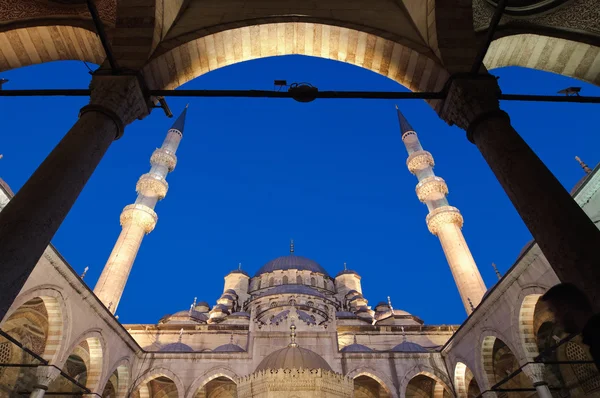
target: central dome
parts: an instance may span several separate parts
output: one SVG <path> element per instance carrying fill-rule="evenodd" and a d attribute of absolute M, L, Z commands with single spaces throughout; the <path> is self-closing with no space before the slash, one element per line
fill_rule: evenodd
<path fill-rule="evenodd" d="M 326 270 L 316 262 L 305 257 L 290 254 L 290 255 L 279 257 L 270 261 L 264 265 L 256 272 L 255 276 L 279 270 L 288 270 L 292 269 L 303 270 L 319 273 L 329 276 Z"/>
<path fill-rule="evenodd" d="M 273 352 L 263 359 L 256 369 L 256 371 L 272 369 L 274 370 L 281 369 L 320 369 L 330 371 L 332 370 L 328 363 L 318 354 L 310 350 L 298 346 L 291 345 L 284 348 Z"/>

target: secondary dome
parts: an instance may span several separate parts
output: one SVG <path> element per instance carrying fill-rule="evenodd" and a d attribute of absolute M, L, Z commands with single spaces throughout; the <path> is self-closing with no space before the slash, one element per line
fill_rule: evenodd
<path fill-rule="evenodd" d="M 407 352 L 426 353 L 428 352 L 425 348 L 420 345 L 419 344 L 407 341 L 405 341 L 393 347 L 391 351 L 400 352 Z"/>
<path fill-rule="evenodd" d="M 256 371 L 272 369 L 274 370 L 281 369 L 320 369 L 330 371 L 332 370 L 328 363 L 318 354 L 308 349 L 293 345 L 289 346 L 273 352 L 263 359 L 256 369 Z"/>
<path fill-rule="evenodd" d="M 279 257 L 270 261 L 264 265 L 256 272 L 255 276 L 279 270 L 288 270 L 292 269 L 303 270 L 319 273 L 329 276 L 326 270 L 316 262 L 305 257 L 290 254 L 290 255 Z"/>

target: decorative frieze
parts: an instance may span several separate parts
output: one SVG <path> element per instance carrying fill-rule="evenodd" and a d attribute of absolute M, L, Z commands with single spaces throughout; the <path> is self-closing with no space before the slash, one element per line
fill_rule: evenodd
<path fill-rule="evenodd" d="M 435 164 L 433 157 L 428 151 L 418 151 L 411 154 L 408 158 L 406 163 L 409 170 L 413 175 L 418 170 L 422 170 L 428 167 L 433 168 Z"/>
<path fill-rule="evenodd" d="M 430 200 L 436 200 L 442 198 L 448 194 L 448 190 L 447 186 L 445 182 L 442 178 L 436 176 L 432 176 L 424 179 L 419 182 L 416 187 L 416 193 L 420 201 L 423 202 Z"/>
<path fill-rule="evenodd" d="M 177 158 L 175 154 L 168 150 L 164 148 L 157 148 L 153 153 L 149 162 L 153 165 L 161 165 L 167 167 L 168 171 L 171 172 L 173 171 L 175 167 L 177 162 Z"/>
<path fill-rule="evenodd" d="M 136 192 L 141 195 L 148 197 L 156 197 L 160 200 L 166 196 L 168 189 L 168 183 L 161 176 L 154 174 L 150 173 L 146 173 L 141 176 L 138 181 L 136 185 Z"/>

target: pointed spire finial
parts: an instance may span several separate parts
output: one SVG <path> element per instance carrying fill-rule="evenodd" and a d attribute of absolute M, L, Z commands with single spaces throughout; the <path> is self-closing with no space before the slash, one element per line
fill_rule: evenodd
<path fill-rule="evenodd" d="M 178 131 L 183 135 L 186 116 L 188 108 L 188 106 L 186 106 L 182 112 L 172 125 L 171 130 L 176 130 Z"/>
<path fill-rule="evenodd" d="M 415 132 L 413 128 L 408 121 L 396 105 L 398 119 L 399 121 L 402 136 L 403 135 L 410 131 L 411 131 Z"/>
<path fill-rule="evenodd" d="M 230 336 L 230 344 L 234 344 L 234 336 L 233 331 Z"/>
<path fill-rule="evenodd" d="M 470 298 L 467 297 L 468 302 L 472 312 L 473 310 L 474 312 L 475 308 Z"/>
<path fill-rule="evenodd" d="M 394 312 L 393 307 L 392 305 L 390 296 L 387 296 L 388 302 L 389 307 L 393 315 Z"/>
<path fill-rule="evenodd" d="M 193 304 L 194 308 L 196 306 L 197 302 L 197 297 L 194 297 Z"/>
<path fill-rule="evenodd" d="M 586 174 L 590 174 L 592 172 L 591 168 L 577 156 L 575 156 L 575 159 L 580 165 L 585 172 Z"/>
<path fill-rule="evenodd" d="M 355 333 L 353 336 L 353 343 L 356 344 L 357 344 L 357 340 L 356 335 Z"/>
<path fill-rule="evenodd" d="M 344 269 L 345 272 L 347 269 L 347 263 L 345 262 L 343 263 Z"/>
<path fill-rule="evenodd" d="M 294 252 L 294 241 L 292 238 L 290 241 L 290 254 L 293 254 Z"/>
<path fill-rule="evenodd" d="M 80 276 L 81 280 L 82 278 L 83 280 L 86 275 L 89 269 L 89 268 L 90 267 L 86 266 L 83 271 L 83 272 Z"/>
<path fill-rule="evenodd" d="M 179 332 L 179 342 L 180 344 L 182 340 L 182 336 L 184 332 L 184 330 L 182 327 Z"/>
<path fill-rule="evenodd" d="M 497 267 L 495 263 L 492 263 L 492 266 L 495 272 L 495 273 L 499 280 L 503 277 L 502 276 Z"/>
<path fill-rule="evenodd" d="M 403 337 L 403 342 L 406 342 L 407 340 L 405 331 L 404 326 L 401 326 L 402 333 Z"/>
<path fill-rule="evenodd" d="M 296 342 L 296 331 L 295 333 L 296 327 L 292 320 L 292 323 L 290 327 L 290 337 L 291 341 L 289 345 L 291 347 L 298 347 L 298 345 Z"/>

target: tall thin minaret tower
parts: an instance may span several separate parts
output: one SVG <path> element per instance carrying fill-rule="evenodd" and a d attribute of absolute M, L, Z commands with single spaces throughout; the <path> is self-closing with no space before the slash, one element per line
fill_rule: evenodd
<path fill-rule="evenodd" d="M 96 295 L 112 313 L 115 313 L 132 267 L 144 236 L 153 230 L 157 221 L 157 215 L 154 210 L 157 202 L 166 196 L 168 188 L 166 180 L 166 175 L 175 168 L 177 160 L 175 154 L 183 135 L 187 106 L 169 130 L 162 146 L 154 151 L 150 159 L 151 167 L 150 171 L 140 177 L 136 185 L 137 197 L 135 203 L 125 207 L 121 213 L 120 220 L 122 231 L 115 245 L 94 289 Z"/>
<path fill-rule="evenodd" d="M 438 237 L 441 244 L 460 294 L 464 307 L 469 315 L 480 302 L 487 290 L 462 233 L 463 217 L 458 209 L 449 205 L 446 197 L 448 190 L 446 183 L 442 178 L 435 176 L 433 171 L 434 160 L 431 154 L 423 149 L 416 133 L 400 110 L 396 106 L 402 135 L 402 140 L 408 152 L 407 166 L 410 172 L 416 176 L 419 182 L 416 187 L 416 193 L 420 201 L 427 205 L 429 212 L 426 218 L 427 225 L 430 232 Z"/>

